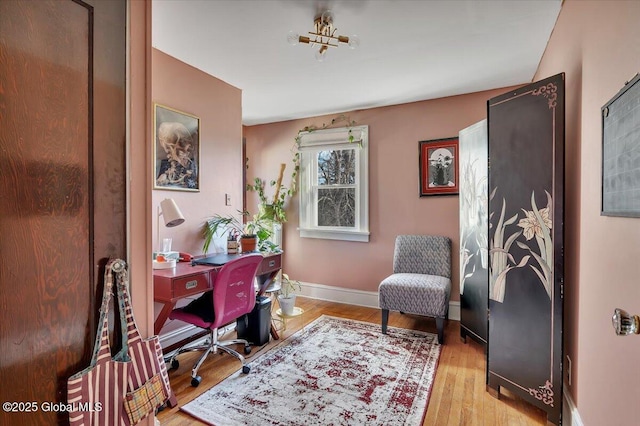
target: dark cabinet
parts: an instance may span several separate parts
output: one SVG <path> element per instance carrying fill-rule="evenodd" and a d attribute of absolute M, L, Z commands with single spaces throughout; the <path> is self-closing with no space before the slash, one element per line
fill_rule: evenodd
<path fill-rule="evenodd" d="M 487 120 L 483 120 L 459 132 L 459 193 L 460 235 L 460 304 L 461 312 L 460 326 L 461 338 L 466 341 L 467 335 L 483 345 L 487 342 L 488 280 L 488 213 L 487 209 L 488 189 L 488 145 Z"/>
<path fill-rule="evenodd" d="M 564 74 L 559 74 L 489 100 L 488 107 L 489 201 L 489 311 L 487 357 L 488 389 L 498 394 L 503 387 L 547 412 L 549 423 L 561 424 L 562 403 L 563 247 L 564 167 Z"/>

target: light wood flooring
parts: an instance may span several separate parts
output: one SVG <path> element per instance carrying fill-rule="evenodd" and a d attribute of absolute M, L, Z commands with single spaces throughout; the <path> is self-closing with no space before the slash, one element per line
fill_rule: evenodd
<path fill-rule="evenodd" d="M 427 411 L 423 425 L 483 425 L 487 426 L 502 425 L 507 426 L 546 425 L 546 413 L 503 390 L 498 400 L 490 396 L 485 387 L 485 359 L 483 347 L 468 338 L 466 344 L 461 341 L 458 321 L 447 321 L 445 338 Z M 181 354 L 179 369 L 169 372 L 172 388 L 178 399 L 178 406 L 158 412 L 157 418 L 163 426 L 202 425 L 199 421 L 180 411 L 179 407 L 189 402 L 239 369 L 239 361 L 227 355 L 211 355 L 199 370 L 202 380 L 198 388 L 190 386 L 190 372 L 199 352 Z M 299 297 L 296 305 L 304 310 L 303 315 L 287 320 L 286 329 L 280 331 L 282 340 L 323 314 L 376 323 L 380 323 L 380 310 Z M 435 320 L 392 312 L 389 319 L 389 326 L 421 330 L 435 333 Z M 254 348 L 249 359 L 264 353 L 280 341 L 272 341 L 261 348 Z"/>

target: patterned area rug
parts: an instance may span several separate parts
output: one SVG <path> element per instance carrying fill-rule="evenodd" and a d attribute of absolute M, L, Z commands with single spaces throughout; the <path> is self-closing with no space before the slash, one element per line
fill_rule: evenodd
<path fill-rule="evenodd" d="M 251 362 L 251 372 L 247 375 L 236 373 L 183 407 L 182 410 L 203 421 L 216 426 L 255 425 L 420 425 L 425 413 L 440 353 L 436 335 L 424 332 L 388 327 L 388 335 L 381 334 L 380 325 L 326 316 L 322 316 L 275 347 Z"/>

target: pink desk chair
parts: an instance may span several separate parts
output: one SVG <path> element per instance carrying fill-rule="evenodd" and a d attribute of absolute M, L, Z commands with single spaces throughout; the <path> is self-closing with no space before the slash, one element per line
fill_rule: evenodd
<path fill-rule="evenodd" d="M 218 328 L 233 322 L 238 318 L 251 312 L 254 307 L 256 300 L 254 281 L 258 268 L 264 257 L 259 254 L 250 254 L 226 263 L 217 274 L 213 286 L 213 290 L 204 294 L 201 298 L 182 308 L 174 309 L 169 316 L 170 319 L 176 319 L 208 330 L 210 334 L 209 339 L 204 345 L 194 346 L 185 345 L 173 355 L 170 362 L 172 368 L 178 368 L 179 364 L 176 356 L 185 352 L 200 350 L 204 352 L 192 369 L 192 375 L 191 386 L 196 387 L 201 383 L 201 377 L 197 375 L 200 367 L 210 353 L 217 353 L 219 348 L 242 361 L 242 372 L 248 375 L 250 368 L 242 355 L 227 346 L 234 344 L 244 344 L 244 351 L 246 355 L 252 352 L 248 342 L 243 339 L 218 341 Z"/>

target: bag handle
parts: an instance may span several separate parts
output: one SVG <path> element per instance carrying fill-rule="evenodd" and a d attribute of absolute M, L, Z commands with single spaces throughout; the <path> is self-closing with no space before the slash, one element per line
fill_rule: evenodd
<path fill-rule="evenodd" d="M 94 366 L 100 361 L 104 359 L 104 362 L 111 360 L 111 353 L 108 322 L 109 303 L 113 294 L 113 279 L 112 270 L 120 268 L 120 264 L 115 260 L 110 260 L 107 264 L 105 270 L 105 277 L 102 301 L 100 309 L 100 316 L 93 353 L 90 366 Z"/>
<path fill-rule="evenodd" d="M 131 305 L 128 291 L 129 283 L 129 277 L 125 262 L 120 260 L 123 266 L 116 273 L 116 280 L 117 296 L 119 307 L 122 338 L 122 348 L 117 355 L 115 359 L 129 360 L 128 351 L 129 344 L 142 339 L 136 324 Z"/>

